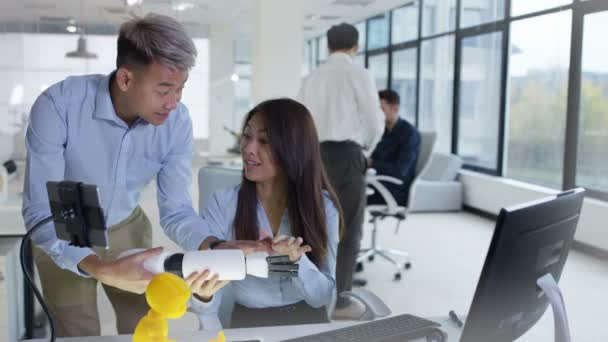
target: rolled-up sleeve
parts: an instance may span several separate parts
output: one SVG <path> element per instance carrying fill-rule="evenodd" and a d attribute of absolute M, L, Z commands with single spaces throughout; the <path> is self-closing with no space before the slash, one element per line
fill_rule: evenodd
<path fill-rule="evenodd" d="M 157 176 L 157 198 L 160 215 L 160 223 L 167 236 L 187 251 L 197 250 L 202 242 L 209 236 L 209 232 L 198 215 L 193 208 L 191 192 L 192 172 L 192 125 L 186 109 L 182 106 L 181 112 L 183 119 L 175 132 L 179 132 L 168 155 L 164 158 L 161 168 Z"/>
<path fill-rule="evenodd" d="M 64 95 L 59 85 L 50 88 L 39 96 L 31 109 L 29 126 L 26 133 L 25 141 L 27 152 L 22 213 L 26 228 L 29 230 L 51 214 L 48 199 L 46 185 L 47 181 L 60 181 L 64 179 L 65 166 L 64 153 L 67 140 L 67 128 L 65 112 L 60 102 Z M 87 256 L 95 253 L 90 249 L 71 246 L 65 241 L 58 240 L 52 222 L 50 222 L 36 232 L 32 238 L 35 244 L 51 257 L 58 267 L 69 270 L 79 275 L 86 276 L 78 270 L 78 263 Z"/>
<path fill-rule="evenodd" d="M 328 234 L 328 243 L 327 254 L 322 264 L 318 267 L 304 254 L 298 262 L 300 266 L 298 277 L 292 278 L 295 288 L 309 305 L 313 307 L 319 307 L 329 304 L 336 288 L 335 279 L 337 247 L 339 237 L 339 217 L 338 212 L 328 196 L 324 196 L 325 202 L 326 218 Z"/>

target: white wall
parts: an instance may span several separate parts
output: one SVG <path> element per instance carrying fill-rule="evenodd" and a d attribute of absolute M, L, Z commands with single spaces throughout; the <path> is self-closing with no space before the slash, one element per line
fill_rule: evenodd
<path fill-rule="evenodd" d="M 474 172 L 463 170 L 460 174 L 460 179 L 464 185 L 465 196 L 464 201 L 465 205 L 493 214 L 498 214 L 500 209 L 504 207 L 537 199 L 549 195 L 557 193 L 558 191 L 528 184 L 510 179 L 490 176 Z M 605 223 L 608 219 L 608 203 L 588 198 L 584 202 L 575 238 L 579 241 L 598 248 L 608 249 L 608 231 Z"/>

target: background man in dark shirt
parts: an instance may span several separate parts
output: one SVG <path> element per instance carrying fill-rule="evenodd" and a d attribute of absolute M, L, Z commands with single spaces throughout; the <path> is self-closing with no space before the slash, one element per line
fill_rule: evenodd
<path fill-rule="evenodd" d="M 385 115 L 385 130 L 381 140 L 377 145 L 371 156 L 367 161 L 368 167 L 376 169 L 377 174 L 391 176 L 399 179 L 403 181 L 402 185 L 391 184 L 384 182 L 383 183 L 391 193 L 399 205 L 407 206 L 409 188 L 414 177 L 421 141 L 420 134 L 414 126 L 399 116 L 400 97 L 394 90 L 384 90 L 379 92 L 381 107 Z M 380 194 L 376 192 L 368 198 L 367 204 L 381 204 L 385 203 Z"/>

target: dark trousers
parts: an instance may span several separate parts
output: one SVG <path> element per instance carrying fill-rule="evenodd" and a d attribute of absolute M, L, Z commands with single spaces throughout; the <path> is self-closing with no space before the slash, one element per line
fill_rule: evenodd
<path fill-rule="evenodd" d="M 337 293 L 352 290 L 352 281 L 357 257 L 360 249 L 360 245 L 366 200 L 365 189 L 365 179 L 366 161 L 360 146 L 353 142 L 347 141 L 343 142 L 321 142 L 321 153 L 325 169 L 335 191 L 343 211 L 344 223 L 344 233 L 339 243 L 338 248 L 336 271 Z M 350 302 L 338 296 L 337 307 L 346 305 Z"/>

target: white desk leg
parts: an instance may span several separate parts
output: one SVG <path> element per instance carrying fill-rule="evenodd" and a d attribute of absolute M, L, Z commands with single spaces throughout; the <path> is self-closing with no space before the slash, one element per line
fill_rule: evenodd
<path fill-rule="evenodd" d="M 537 284 L 543 291 L 550 303 L 553 311 L 555 331 L 555 342 L 571 342 L 571 340 L 569 328 L 566 311 L 562 294 L 557 283 L 551 274 L 548 273 L 537 280 Z"/>
<path fill-rule="evenodd" d="M 24 290 L 23 288 L 24 284 L 23 273 L 22 275 L 19 259 L 20 241 L 14 245 L 6 256 L 6 262 L 5 266 L 6 272 L 5 276 L 7 289 L 7 293 L 8 327 L 8 341 L 19 341 L 25 336 L 24 307 Z"/>

